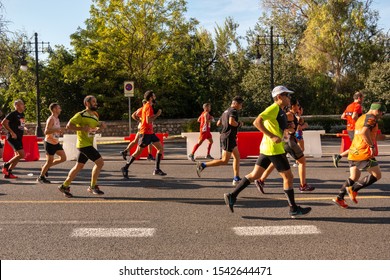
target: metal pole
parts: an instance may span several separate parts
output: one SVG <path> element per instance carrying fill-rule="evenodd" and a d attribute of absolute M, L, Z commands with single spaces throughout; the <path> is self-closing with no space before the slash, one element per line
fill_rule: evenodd
<path fill-rule="evenodd" d="M 274 63 L 273 51 L 274 47 L 273 42 L 273 26 L 271 26 L 270 29 L 270 52 L 271 50 L 270 59 L 270 79 L 271 91 L 273 90 L 274 86 L 274 67 L 273 63 Z"/>
<path fill-rule="evenodd" d="M 40 103 L 40 96 L 39 77 L 39 70 L 38 51 L 38 35 L 39 34 L 35 33 L 35 64 L 36 84 L 36 120 L 37 124 L 36 125 L 36 129 L 35 133 L 37 137 L 43 137 L 44 135 L 41 127 L 40 110 L 41 112 Z"/>
<path fill-rule="evenodd" d="M 131 134 L 131 98 L 129 95 L 128 99 L 129 115 L 129 137 Z"/>

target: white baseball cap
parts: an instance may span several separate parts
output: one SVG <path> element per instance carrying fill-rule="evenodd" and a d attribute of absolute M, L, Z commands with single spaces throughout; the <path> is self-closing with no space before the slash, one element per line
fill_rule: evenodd
<path fill-rule="evenodd" d="M 284 86 L 276 86 L 272 91 L 272 96 L 273 98 L 283 93 L 294 93 L 294 92 L 288 89 Z"/>

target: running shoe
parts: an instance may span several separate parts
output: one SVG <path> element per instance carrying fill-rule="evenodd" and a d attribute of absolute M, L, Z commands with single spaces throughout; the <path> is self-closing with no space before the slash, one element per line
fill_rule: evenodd
<path fill-rule="evenodd" d="M 224 196 L 225 203 L 228 207 L 232 213 L 234 213 L 234 209 L 233 208 L 236 201 L 236 198 L 233 198 L 232 194 L 230 193 L 225 193 Z"/>
<path fill-rule="evenodd" d="M 214 160 L 214 159 L 209 153 L 205 158 L 205 159 L 209 159 Z"/>
<path fill-rule="evenodd" d="M 235 186 L 236 186 L 240 183 L 241 179 L 240 177 L 236 176 L 233 178 L 232 185 Z"/>
<path fill-rule="evenodd" d="M 297 206 L 297 209 L 294 211 L 289 211 L 289 216 L 290 214 L 291 218 L 295 218 L 301 216 L 309 214 L 312 208 L 310 207 L 302 208 L 304 207 Z"/>
<path fill-rule="evenodd" d="M 12 173 L 10 170 L 8 173 L 8 175 L 4 175 L 3 178 L 8 179 L 16 179 L 19 177 L 17 176 L 16 176 L 13 174 Z"/>
<path fill-rule="evenodd" d="M 352 186 L 348 186 L 350 187 L 346 187 L 346 190 L 349 196 L 349 197 L 351 200 L 352 201 L 356 204 L 358 203 L 357 198 L 356 200 L 357 192 L 355 191 L 353 191 Z"/>
<path fill-rule="evenodd" d="M 344 199 L 340 199 L 337 197 L 334 199 L 332 199 L 332 202 L 340 207 L 345 209 L 349 207 L 348 206 L 345 201 Z"/>
<path fill-rule="evenodd" d="M 104 193 L 104 192 L 100 190 L 98 186 L 96 184 L 96 186 L 92 188 L 93 187 L 90 187 L 86 190 L 89 192 L 95 195 L 103 195 Z"/>
<path fill-rule="evenodd" d="M 4 175 L 8 175 L 9 172 L 7 166 L 6 168 L 4 164 L 2 167 L 2 172 Z"/>
<path fill-rule="evenodd" d="M 164 176 L 168 174 L 164 172 L 160 169 L 155 169 L 153 173 L 153 175 L 155 175 Z"/>
<path fill-rule="evenodd" d="M 188 159 L 194 162 L 195 162 L 195 159 L 193 154 L 189 154 L 188 157 Z"/>
<path fill-rule="evenodd" d="M 197 174 L 199 178 L 202 176 L 200 175 L 204 168 L 202 167 L 202 163 L 198 161 L 197 163 L 196 170 Z"/>
<path fill-rule="evenodd" d="M 63 193 L 65 197 L 70 198 L 74 197 L 73 196 L 70 192 L 70 187 L 66 187 L 62 185 L 60 185 L 59 187 L 58 185 L 58 190 Z"/>
<path fill-rule="evenodd" d="M 255 185 L 256 187 L 259 191 L 260 192 L 263 194 L 265 194 L 264 189 L 265 185 L 264 181 L 263 181 L 259 179 L 260 180 L 255 180 Z"/>
<path fill-rule="evenodd" d="M 149 154 L 147 158 L 148 161 L 155 161 L 155 157 L 154 159 L 153 155 Z"/>
<path fill-rule="evenodd" d="M 307 184 L 305 184 L 302 186 L 301 184 L 299 188 L 300 192 L 309 192 L 315 190 L 315 187 L 311 186 Z"/>
<path fill-rule="evenodd" d="M 41 183 L 50 184 L 51 182 L 47 179 L 44 177 L 38 176 L 37 181 L 37 182 Z"/>
<path fill-rule="evenodd" d="M 124 167 L 122 167 L 121 170 L 122 174 L 125 179 L 129 179 L 128 173 L 128 169 L 127 169 Z"/>
<path fill-rule="evenodd" d="M 341 160 L 342 156 L 339 155 L 341 154 L 335 154 L 331 157 L 333 158 L 333 163 L 336 168 L 338 168 L 340 160 Z"/>
<path fill-rule="evenodd" d="M 125 161 L 127 160 L 127 151 L 123 150 L 125 151 L 121 151 L 120 153 Z"/>

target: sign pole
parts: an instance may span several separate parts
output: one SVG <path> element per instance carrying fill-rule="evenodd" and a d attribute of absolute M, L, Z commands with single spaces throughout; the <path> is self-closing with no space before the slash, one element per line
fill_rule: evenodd
<path fill-rule="evenodd" d="M 124 95 L 128 97 L 128 102 L 129 116 L 129 135 L 131 135 L 131 97 L 135 96 L 134 95 L 134 81 L 125 81 L 124 84 Z"/>
<path fill-rule="evenodd" d="M 129 135 L 131 135 L 131 98 L 129 95 L 128 100 L 129 116 Z"/>

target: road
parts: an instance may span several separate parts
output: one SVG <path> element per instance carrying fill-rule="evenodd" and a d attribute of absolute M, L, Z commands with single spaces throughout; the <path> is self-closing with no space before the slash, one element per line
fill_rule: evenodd
<path fill-rule="evenodd" d="M 87 164 L 71 186 L 75 198 L 67 199 L 57 190 L 57 186 L 63 181 L 74 162 L 68 161 L 50 171 L 51 184 L 40 184 L 35 182 L 44 154 L 41 146 L 41 161 L 21 162 L 14 173 L 20 177 L 15 180 L 0 180 L 0 258 L 12 260 L 38 259 L 43 260 L 93 260 L 98 259 L 111 260 L 189 260 L 193 259 L 206 260 L 259 260 L 369 260 L 390 259 L 390 192 L 389 188 L 390 146 L 388 140 L 378 147 L 382 155 L 377 158 L 381 164 L 383 179 L 359 193 L 357 206 L 346 200 L 352 206 L 348 209 L 337 208 L 331 201 L 348 175 L 347 162 L 344 158 L 339 169 L 334 168 L 331 162 L 331 154 L 338 151 L 339 141 L 323 140 L 323 158 L 308 158 L 308 182 L 317 188 L 314 192 L 301 194 L 296 189 L 296 200 L 300 205 L 313 207 L 312 214 L 299 219 L 291 219 L 288 215 L 287 203 L 281 187 L 281 180 L 275 172 L 267 182 L 265 196 L 252 185 L 242 192 L 235 207 L 235 213 L 230 213 L 223 200 L 223 194 L 232 190 L 232 165 L 206 169 L 202 174 L 202 178 L 197 177 L 194 164 L 186 159 L 185 143 L 181 140 L 173 140 L 165 142 L 165 157 L 160 167 L 169 174 L 165 177 L 153 177 L 153 163 L 145 160 L 138 160 L 130 167 L 130 180 L 123 179 L 119 170 L 124 163 L 118 153 L 126 144 L 113 144 L 99 145 L 99 149 L 106 161 L 99 184 L 106 195 L 97 197 L 87 192 L 92 164 Z M 241 175 L 249 174 L 256 159 L 247 159 L 241 161 Z M 297 168 L 293 168 L 295 183 L 298 183 Z"/>

